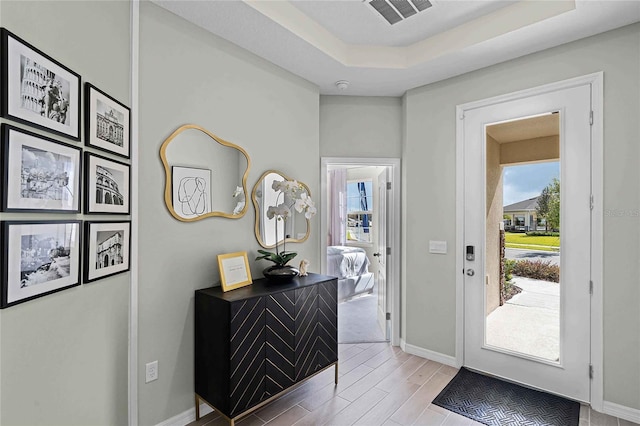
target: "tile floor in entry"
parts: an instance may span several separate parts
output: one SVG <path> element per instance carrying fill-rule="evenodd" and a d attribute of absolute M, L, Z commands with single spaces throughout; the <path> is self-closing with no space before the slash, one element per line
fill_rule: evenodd
<path fill-rule="evenodd" d="M 458 426 L 479 425 L 481 424 L 430 403 L 457 373 L 457 369 L 403 352 L 399 347 L 393 347 L 386 343 L 339 344 L 339 384 L 334 386 L 334 368 L 329 369 L 312 378 L 297 388 L 237 422 L 238 426 L 269 425 L 289 426 L 294 425 L 363 425 L 367 426 L 382 425 L 388 426 L 407 425 L 453 425 Z M 580 426 L 627 426 L 636 424 L 592 411 L 584 405 L 580 413 Z M 187 426 L 217 426 L 228 425 L 227 421 L 214 412 Z"/>

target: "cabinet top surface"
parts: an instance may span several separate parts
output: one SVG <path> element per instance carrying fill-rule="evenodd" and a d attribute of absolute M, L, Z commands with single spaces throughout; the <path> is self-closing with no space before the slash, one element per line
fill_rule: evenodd
<path fill-rule="evenodd" d="M 223 292 L 221 287 L 212 287 L 196 290 L 196 293 L 200 293 L 218 298 L 230 302 L 264 296 L 270 294 L 287 291 L 310 286 L 337 279 L 336 277 L 310 273 L 305 277 L 296 277 L 290 283 L 282 284 L 269 284 L 267 280 L 263 278 L 253 281 L 253 284 L 233 290 L 227 292 Z"/>

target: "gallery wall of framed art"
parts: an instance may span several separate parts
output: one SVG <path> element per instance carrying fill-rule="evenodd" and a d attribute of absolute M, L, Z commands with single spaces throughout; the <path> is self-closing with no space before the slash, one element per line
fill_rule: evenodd
<path fill-rule="evenodd" d="M 3 189 L 0 195 L 0 222 L 3 265 L 0 281 L 0 309 L 9 307 L 67 289 L 129 271 L 131 240 L 131 222 L 127 220 L 111 220 L 105 215 L 130 215 L 130 193 L 131 111 L 129 107 L 90 82 L 83 82 L 81 75 L 54 58 L 55 52 L 46 53 L 5 28 L 0 28 L 1 59 L 0 68 L 0 114 L 2 121 L 0 132 L 0 167 Z M 105 221 L 90 220 L 93 214 L 101 214 Z M 37 220 L 31 220 L 33 214 L 38 214 Z"/>

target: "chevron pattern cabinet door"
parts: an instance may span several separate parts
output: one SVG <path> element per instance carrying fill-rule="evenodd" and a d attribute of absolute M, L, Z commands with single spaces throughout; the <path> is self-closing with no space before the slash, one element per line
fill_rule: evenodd
<path fill-rule="evenodd" d="M 296 382 L 314 373 L 317 362 L 317 358 L 315 348 L 317 336 L 317 328 L 318 286 L 299 288 L 295 290 L 295 315 L 296 330 L 295 341 L 295 360 Z"/>
<path fill-rule="evenodd" d="M 273 286 L 264 280 L 257 280 L 250 286 L 231 292 L 224 292 L 218 287 L 197 290 L 195 299 L 195 393 L 228 418 L 238 418 L 254 409 L 262 402 L 291 388 L 296 384 L 337 361 L 337 280 L 322 275 L 310 274 L 284 286 Z"/>
<path fill-rule="evenodd" d="M 266 397 L 272 396 L 295 384 L 295 290 L 272 294 L 265 297 L 266 309 L 266 390 Z"/>
<path fill-rule="evenodd" d="M 263 297 L 259 297 L 233 303 L 230 310 L 231 320 L 230 328 L 231 332 L 230 349 L 230 415 L 234 416 L 261 401 L 265 393 L 265 301 Z"/>
<path fill-rule="evenodd" d="M 337 295 L 337 280 L 318 284 L 318 316 L 317 320 L 318 324 L 316 345 L 317 357 L 317 362 L 316 371 L 337 360 Z"/>

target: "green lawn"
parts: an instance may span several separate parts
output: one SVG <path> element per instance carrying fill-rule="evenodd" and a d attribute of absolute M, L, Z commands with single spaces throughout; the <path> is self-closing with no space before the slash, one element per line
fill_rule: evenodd
<path fill-rule="evenodd" d="M 560 245 L 560 236 L 528 236 L 524 233 L 515 233 L 505 232 L 505 246 L 509 248 L 530 249 L 548 251 L 559 251 Z"/>

